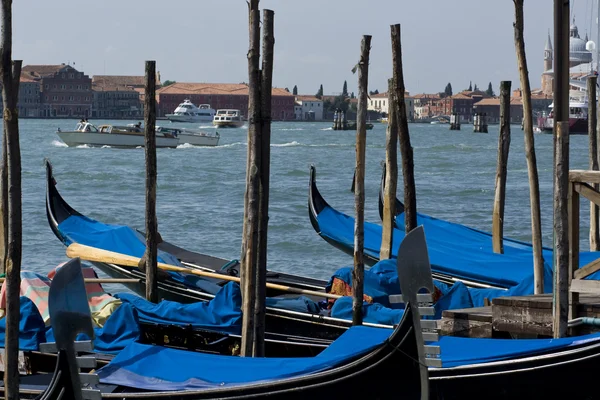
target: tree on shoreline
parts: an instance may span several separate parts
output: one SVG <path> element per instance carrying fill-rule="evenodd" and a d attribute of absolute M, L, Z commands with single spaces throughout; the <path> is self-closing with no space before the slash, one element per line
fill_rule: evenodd
<path fill-rule="evenodd" d="M 322 99 L 323 95 L 323 85 L 321 84 L 319 89 L 315 96 L 316 98 L 321 99 Z"/>
<path fill-rule="evenodd" d="M 452 86 L 450 82 L 446 85 L 444 92 L 446 96 L 452 96 L 453 94 Z"/>
<path fill-rule="evenodd" d="M 490 81 L 487 89 L 486 92 L 487 95 L 491 97 L 495 97 L 495 94 L 493 89 L 492 84 Z"/>

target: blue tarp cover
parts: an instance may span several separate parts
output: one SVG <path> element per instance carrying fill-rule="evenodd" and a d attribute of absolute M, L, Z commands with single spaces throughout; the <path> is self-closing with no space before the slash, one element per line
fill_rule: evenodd
<path fill-rule="evenodd" d="M 77 243 L 106 250 L 141 258 L 143 255 L 146 247 L 143 235 L 131 228 L 126 226 L 106 224 L 99 222 L 84 216 L 72 215 L 58 225 L 58 230 L 66 239 L 66 245 L 73 243 Z M 179 265 L 177 258 L 164 251 L 158 250 L 158 261 L 173 265 Z"/>
<path fill-rule="evenodd" d="M 45 342 L 45 325 L 42 317 L 34 303 L 28 298 L 24 296 L 20 296 L 20 311 L 19 334 L 19 350 L 30 351 L 36 350 L 39 348 L 39 344 Z M 6 335 L 6 318 L 2 318 L 0 321 L 0 348 L 4 348 Z"/>
<path fill-rule="evenodd" d="M 397 324 L 403 313 L 403 309 L 395 309 L 404 305 L 389 305 L 388 295 L 400 294 L 400 286 L 397 274 L 396 259 L 378 261 L 371 269 L 364 272 L 364 293 L 373 298 L 374 303 L 370 304 L 365 302 L 363 306 L 364 322 L 390 325 Z M 497 297 L 530 295 L 534 293 L 534 278 L 532 272 L 518 284 L 508 289 L 494 289 L 470 288 L 459 282 L 450 285 L 434 280 L 434 285 L 441 291 L 441 296 L 434 304 L 435 314 L 432 318 L 437 319 L 441 318 L 442 312 L 446 310 L 459 309 L 484 306 L 484 299 L 492 300 Z M 332 308 L 330 316 L 345 319 L 352 319 L 352 300 L 349 296 L 337 299 Z M 352 286 L 352 267 L 344 267 L 334 273 L 329 283 L 335 278 L 340 279 Z M 544 272 L 544 287 L 546 293 L 552 293 L 552 269 L 546 265 Z"/>
<path fill-rule="evenodd" d="M 359 326 L 351 328 L 343 334 L 331 345 L 317 356 L 304 358 L 250 358 L 197 353 L 174 349 L 133 343 L 115 357 L 110 364 L 98 370 L 101 383 L 127 386 L 140 389 L 157 390 L 184 390 L 210 388 L 271 381 L 315 373 L 333 368 L 367 353 L 381 344 L 389 337 L 391 330 Z"/>
<path fill-rule="evenodd" d="M 140 321 L 159 324 L 171 324 L 191 326 L 196 329 L 212 329 L 222 332 L 239 334 L 242 320 L 241 303 L 241 292 L 238 284 L 234 282 L 228 282 L 210 302 L 199 302 L 187 304 L 164 300 L 155 304 L 135 295 L 127 293 L 121 293 L 114 295 L 125 303 L 131 305 L 136 311 Z"/>
<path fill-rule="evenodd" d="M 418 226 L 423 224 L 433 272 L 441 273 L 455 277 L 507 288 L 518 284 L 529 276 L 533 270 L 533 256 L 530 244 L 517 241 L 504 239 L 505 254 L 493 254 L 491 238 L 489 234 L 460 225 L 418 214 L 417 219 Z M 322 236 L 329 238 L 353 249 L 354 233 L 354 219 L 330 207 L 325 207 L 317 217 Z M 375 258 L 379 257 L 382 229 L 380 224 L 364 223 L 364 237 L 365 253 Z M 404 229 L 393 229 L 393 257 L 396 257 L 398 248 L 405 235 Z M 600 257 L 600 252 L 580 252 L 580 267 Z M 547 267 L 552 265 L 552 249 L 544 249 L 544 257 Z M 592 275 L 589 279 L 600 279 L 600 271 Z M 397 223 L 403 225 L 403 213 L 397 218 Z"/>
<path fill-rule="evenodd" d="M 580 345 L 592 342 L 600 342 L 600 333 L 594 333 L 589 335 L 556 339 L 488 339 L 466 338 L 447 336 L 442 336 L 439 342 L 435 343 L 440 345 L 441 349 L 442 368 L 454 367 L 458 366 L 527 357 Z"/>

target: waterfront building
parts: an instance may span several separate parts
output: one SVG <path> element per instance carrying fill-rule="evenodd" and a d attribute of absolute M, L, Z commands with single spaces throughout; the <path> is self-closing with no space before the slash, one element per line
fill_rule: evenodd
<path fill-rule="evenodd" d="M 473 104 L 473 112 L 480 114 L 485 113 L 487 124 L 496 124 L 500 122 L 500 97 L 494 97 L 492 98 L 485 98 Z M 519 97 L 512 97 L 510 100 L 510 122 L 514 124 L 521 124 L 523 117 L 523 110 L 522 99 Z"/>
<path fill-rule="evenodd" d="M 177 82 L 157 90 L 157 116 L 163 117 L 167 114 L 172 113 L 179 104 L 188 99 L 196 105 L 201 104 L 210 104 L 213 109 L 236 109 L 240 110 L 244 118 L 248 118 L 248 101 L 249 91 L 247 83 L 233 84 L 203 83 L 183 83 Z M 271 105 L 272 109 L 271 115 L 273 120 L 295 120 L 295 96 L 284 89 L 278 88 L 273 88 Z"/>
<path fill-rule="evenodd" d="M 83 73 L 77 70 L 73 66 L 64 64 L 57 65 L 27 65 L 22 68 L 22 72 L 31 79 L 38 79 L 40 95 L 40 106 L 39 117 L 90 117 L 92 109 L 92 101 L 91 78 Z"/>
<path fill-rule="evenodd" d="M 92 112 L 93 117 L 102 118 L 119 118 L 130 119 L 143 118 L 143 104 L 146 76 L 105 75 L 94 75 L 92 78 L 92 85 L 94 98 Z M 156 87 L 161 88 L 160 72 L 156 72 Z"/>
<path fill-rule="evenodd" d="M 298 120 L 319 121 L 323 120 L 323 101 L 319 99 L 314 96 L 309 96 L 306 95 L 302 96 L 295 96 L 295 119 Z"/>
<path fill-rule="evenodd" d="M 371 111 L 375 111 L 379 113 L 383 116 L 387 116 L 389 113 L 389 107 L 388 94 L 389 93 L 385 92 L 372 95 L 370 95 L 367 104 L 367 110 Z M 404 97 L 407 118 L 409 122 L 413 122 L 415 118 L 415 99 L 407 94 L 410 92 L 405 92 L 405 99 Z"/>
<path fill-rule="evenodd" d="M 40 83 L 41 79 L 33 74 L 26 72 L 22 72 L 20 78 L 18 106 L 19 118 L 38 117 L 41 115 L 41 110 Z M 0 105 L 2 101 L 0 97 Z"/>
<path fill-rule="evenodd" d="M 140 98 L 140 93 L 133 88 L 128 86 L 109 86 L 103 85 L 101 86 L 93 85 L 93 98 L 92 117 L 97 118 L 113 118 L 138 119 L 144 117 L 143 109 L 143 105 Z"/>

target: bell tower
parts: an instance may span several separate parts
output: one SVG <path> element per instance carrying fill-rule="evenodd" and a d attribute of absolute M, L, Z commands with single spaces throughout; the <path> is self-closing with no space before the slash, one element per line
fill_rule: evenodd
<path fill-rule="evenodd" d="M 547 40 L 545 45 L 544 54 L 544 71 L 542 75 L 542 80 L 541 84 L 543 93 L 549 95 L 553 95 L 553 51 L 550 33 L 548 33 Z"/>

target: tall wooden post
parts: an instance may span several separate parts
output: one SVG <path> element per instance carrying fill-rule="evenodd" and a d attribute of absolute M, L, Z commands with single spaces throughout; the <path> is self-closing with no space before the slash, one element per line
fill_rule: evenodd
<path fill-rule="evenodd" d="M 569 247 L 567 212 L 569 156 L 569 131 L 568 127 L 569 113 L 569 55 L 570 1 L 560 0 L 554 0 L 554 109 L 554 161 L 553 232 L 553 266 L 554 273 L 553 308 L 553 327 L 554 337 L 561 337 L 566 336 L 568 323 L 569 293 L 568 265 Z"/>
<path fill-rule="evenodd" d="M 542 254 L 542 237 L 539 181 L 535 149 L 533 129 L 533 116 L 531 100 L 531 93 L 526 56 L 523 30 L 524 24 L 524 15 L 523 8 L 524 0 L 515 0 L 515 22 L 514 26 L 515 42 L 522 91 L 523 111 L 524 116 L 522 126 L 524 131 L 525 149 L 528 170 L 530 194 L 531 224 L 532 228 L 532 241 L 534 257 L 534 294 L 544 293 L 544 262 Z"/>
<path fill-rule="evenodd" d="M 382 242 L 380 252 L 380 260 L 391 258 L 393 241 L 394 220 L 396 215 L 395 204 L 396 206 L 397 179 L 398 173 L 397 152 L 398 134 L 397 113 L 393 110 L 397 110 L 393 79 L 388 79 L 388 103 L 389 107 L 388 118 L 388 125 L 386 133 L 386 154 L 385 165 L 386 171 L 384 195 L 384 202 L 382 234 Z"/>
<path fill-rule="evenodd" d="M 242 292 L 242 310 L 243 314 L 241 356 L 251 356 L 253 351 L 255 325 L 254 320 L 256 285 L 256 277 L 258 233 L 259 195 L 259 166 L 261 155 L 261 134 L 260 91 L 261 72 L 259 67 L 260 49 L 260 15 L 258 7 L 259 0 L 250 0 L 249 5 L 249 25 L 250 44 L 247 56 L 249 77 L 248 136 L 247 180 L 246 185 L 243 238 L 244 243 L 241 261 L 241 267 L 243 271 Z"/>
<path fill-rule="evenodd" d="M 0 60 L 0 77 L 2 85 L 3 113 L 3 144 L 6 149 L 5 157 L 6 179 L 5 190 L 3 194 L 7 198 L 1 202 L 7 205 L 6 231 L 7 235 L 6 244 L 6 299 L 7 303 L 6 314 L 4 373 L 5 399 L 19 399 L 19 380 L 18 363 L 19 341 L 21 263 L 22 255 L 22 213 L 21 160 L 19 138 L 18 113 L 18 95 L 22 61 L 12 61 L 12 0 L 2 0 Z"/>
<path fill-rule="evenodd" d="M 362 310 L 363 302 L 364 284 L 363 280 L 364 276 L 364 207 L 365 197 L 364 190 L 365 168 L 366 136 L 368 81 L 369 62 L 371 37 L 370 35 L 364 35 L 361 42 L 361 53 L 358 68 L 358 103 L 356 141 L 355 197 L 355 212 L 356 214 L 354 232 L 354 267 L 352 275 L 353 291 L 353 325 L 361 325 L 363 320 Z"/>
<path fill-rule="evenodd" d="M 413 150 L 411 145 L 405 101 L 405 87 L 403 77 L 401 38 L 400 24 L 391 25 L 392 54 L 393 62 L 393 73 L 395 97 L 397 104 L 396 108 L 399 134 L 399 144 L 402 157 L 402 169 L 404 181 L 405 228 L 406 234 L 417 226 L 417 215 L 416 192 L 414 176 L 414 171 Z"/>
<path fill-rule="evenodd" d="M 498 147 L 497 170 L 495 184 L 495 197 L 493 210 L 492 233 L 493 249 L 495 253 L 503 254 L 503 233 L 504 211 L 506 191 L 507 167 L 510 144 L 510 97 L 511 81 L 502 81 L 500 87 L 500 129 Z"/>
<path fill-rule="evenodd" d="M 553 323 L 553 334 L 555 338 L 567 336 L 569 299 L 569 233 L 568 223 L 569 171 L 569 121 L 562 121 L 556 124 L 555 141 L 555 156 L 558 162 L 555 166 L 553 203 L 554 201 L 554 221 L 553 226 L 555 234 L 554 250 L 554 263 L 555 267 L 554 276 Z"/>
<path fill-rule="evenodd" d="M 2 133 L 2 157 L 0 165 L 0 273 L 4 274 L 6 271 L 6 265 L 8 261 L 8 167 L 7 144 L 7 135 Z"/>
<path fill-rule="evenodd" d="M 261 134 L 260 182 L 259 216 L 258 227 L 258 265 L 256 271 L 256 279 L 254 327 L 254 341 L 253 356 L 262 358 L 265 354 L 264 346 L 265 328 L 265 312 L 267 259 L 267 244 L 269 196 L 270 166 L 271 109 L 273 64 L 274 44 L 274 12 L 270 10 L 263 10 L 263 40 L 261 88 Z"/>
<path fill-rule="evenodd" d="M 156 61 L 146 61 L 145 66 L 145 88 L 144 111 L 145 141 L 145 171 L 146 175 L 145 212 L 146 246 L 146 250 L 140 262 L 146 274 L 146 300 L 156 303 L 159 301 L 157 282 L 157 243 L 158 239 L 157 228 L 156 203 L 157 170 L 156 139 L 155 127 L 156 123 Z"/>
<path fill-rule="evenodd" d="M 596 171 L 599 169 L 597 137 L 597 109 L 596 102 L 597 98 L 596 93 L 597 76 L 590 76 L 587 79 L 588 105 L 589 103 L 588 114 L 588 126 L 589 148 L 589 168 Z M 600 238 L 599 215 L 599 207 L 592 202 L 590 202 L 590 230 L 589 235 L 590 251 L 596 251 L 600 250 Z M 594 188 L 598 191 L 598 184 L 594 184 Z"/>

